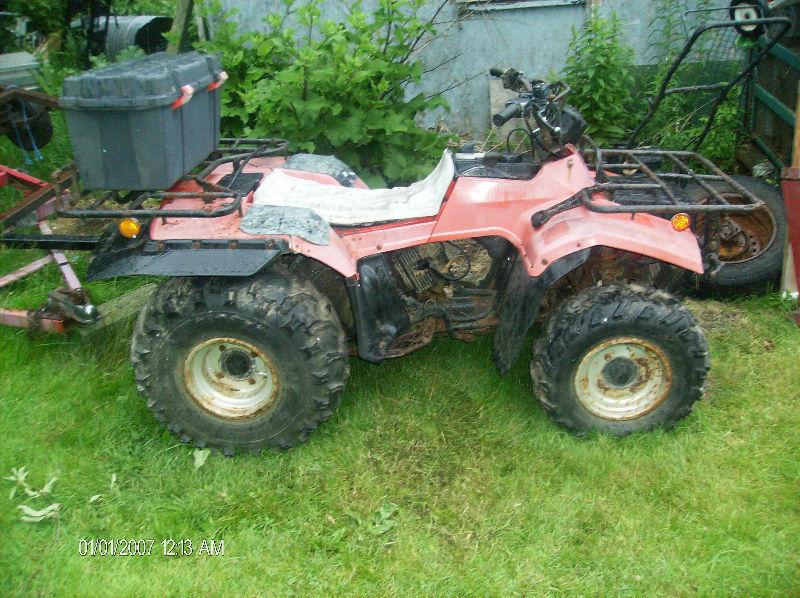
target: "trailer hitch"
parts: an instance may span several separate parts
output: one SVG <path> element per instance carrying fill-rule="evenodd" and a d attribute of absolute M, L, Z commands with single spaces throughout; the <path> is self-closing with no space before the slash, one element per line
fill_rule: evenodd
<path fill-rule="evenodd" d="M 86 324 L 95 322 L 100 318 L 100 314 L 98 310 L 90 301 L 88 295 L 84 289 L 79 289 L 75 290 L 69 289 L 61 288 L 49 292 L 46 309 L 49 312 L 77 322 L 81 324 Z"/>

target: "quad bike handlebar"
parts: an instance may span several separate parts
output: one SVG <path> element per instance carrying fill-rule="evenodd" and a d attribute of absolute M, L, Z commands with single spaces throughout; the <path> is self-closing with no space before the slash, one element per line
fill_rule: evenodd
<path fill-rule="evenodd" d="M 514 118 L 518 118 L 522 116 L 522 105 L 517 101 L 510 103 L 501 111 L 493 115 L 492 120 L 493 124 L 498 127 L 502 126 L 510 120 Z"/>
<path fill-rule="evenodd" d="M 573 108 L 565 126 L 564 118 L 565 108 L 563 101 L 571 89 L 566 83 L 559 81 L 551 83 L 543 80 L 529 79 L 522 72 L 512 68 L 502 69 L 494 66 L 488 71 L 491 76 L 501 78 L 504 88 L 518 93 L 518 97 L 509 100 L 504 109 L 492 116 L 493 125 L 500 127 L 515 118 L 523 118 L 526 128 L 534 145 L 538 145 L 549 152 L 555 152 L 566 143 L 575 142 L 580 138 L 580 133 L 576 137 L 571 130 L 576 118 L 582 120 Z M 534 130 L 528 121 L 532 117 L 538 128 Z M 565 136 L 565 132 L 571 133 Z"/>

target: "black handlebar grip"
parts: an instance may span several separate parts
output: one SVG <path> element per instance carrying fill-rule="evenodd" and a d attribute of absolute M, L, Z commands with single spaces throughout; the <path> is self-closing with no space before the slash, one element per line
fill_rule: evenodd
<path fill-rule="evenodd" d="M 506 72 L 502 69 L 497 67 L 491 67 L 489 71 L 490 76 L 499 77 L 503 76 L 504 72 Z"/>
<path fill-rule="evenodd" d="M 502 126 L 511 119 L 520 116 L 520 105 L 517 103 L 512 103 L 507 106 L 500 112 L 494 115 L 492 119 L 493 124 L 498 127 Z"/>

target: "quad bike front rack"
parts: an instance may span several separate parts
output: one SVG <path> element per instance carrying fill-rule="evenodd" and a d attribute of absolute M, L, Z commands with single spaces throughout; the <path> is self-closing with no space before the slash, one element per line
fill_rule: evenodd
<path fill-rule="evenodd" d="M 587 164 L 595 170 L 596 185 L 585 188 L 572 197 L 547 209 L 535 213 L 532 218 L 533 227 L 540 227 L 556 214 L 581 205 L 594 212 L 607 213 L 627 213 L 674 214 L 679 212 L 690 213 L 745 213 L 759 210 L 764 203 L 730 176 L 721 171 L 713 162 L 696 152 L 653 149 L 601 149 L 586 136 L 583 141 L 591 146 L 583 151 Z M 711 201 L 701 204 L 691 202 L 682 191 L 688 183 L 695 183 L 707 192 Z M 740 204 L 731 204 L 711 182 L 721 182 L 744 201 Z M 669 171 L 654 170 L 653 164 L 669 163 L 673 168 Z"/>

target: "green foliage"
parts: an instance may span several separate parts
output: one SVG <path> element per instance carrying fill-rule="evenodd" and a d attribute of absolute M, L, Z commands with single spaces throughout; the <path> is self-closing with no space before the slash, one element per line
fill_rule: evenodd
<path fill-rule="evenodd" d="M 173 0 L 116 0 L 114 3 L 114 9 L 118 14 L 131 15 L 156 15 L 173 16 L 176 8 L 176 2 Z"/>
<path fill-rule="evenodd" d="M 621 23 L 615 14 L 607 20 L 594 13 L 581 31 L 573 32 L 565 79 L 573 88 L 569 101 L 579 109 L 587 120 L 589 133 L 601 144 L 611 144 L 624 140 L 643 115 L 647 107 L 641 100 L 643 96 L 654 97 L 670 66 L 687 38 L 682 15 L 689 9 L 705 9 L 712 5 L 711 0 L 657 0 L 654 20 L 651 24 L 651 52 L 657 68 L 648 77 L 636 77 L 635 72 L 644 73 L 643 69 L 634 66 L 632 49 L 621 42 Z M 668 95 L 640 137 L 641 142 L 670 149 L 684 149 L 691 146 L 705 128 L 712 97 L 695 94 Z M 737 88 L 721 105 L 709 134 L 700 149 L 725 169 L 735 166 L 735 152 L 739 139 L 739 92 Z M 709 64 L 687 61 L 681 67 L 674 80 L 676 85 L 695 85 L 701 83 Z M 704 46 L 719 41 L 709 36 L 698 39 L 693 56 L 704 56 Z M 695 14 L 696 24 L 700 26 L 713 17 L 715 12 Z M 735 70 L 738 65 L 714 63 L 713 67 L 718 72 L 727 68 Z M 736 75 L 731 71 L 729 79 Z"/>
<path fill-rule="evenodd" d="M 29 31 L 36 31 L 45 35 L 60 31 L 64 28 L 67 11 L 67 3 L 62 0 L 8 0 L 3 10 L 31 19 L 28 25 Z"/>
<path fill-rule="evenodd" d="M 201 49 L 219 54 L 231 79 L 223 86 L 222 108 L 223 128 L 231 135 L 286 137 L 294 143 L 292 149 L 320 153 L 332 152 L 353 165 L 381 175 L 389 183 L 405 181 L 425 174 L 447 140 L 443 135 L 419 127 L 415 120 L 422 111 L 447 105 L 440 97 L 406 96 L 406 85 L 420 80 L 424 68 L 413 52 L 420 42 L 435 33 L 432 23 L 419 18 L 425 0 L 380 0 L 372 12 L 365 12 L 359 0 L 350 5 L 345 22 L 322 19 L 322 0 L 315 0 L 301 5 L 292 0 L 284 0 L 282 14 L 271 13 L 265 18 L 266 31 L 239 33 L 229 14 L 218 20 L 214 40 L 200 45 Z M 220 10 L 216 1 L 209 7 L 212 12 Z"/>
<path fill-rule="evenodd" d="M 18 38 L 13 32 L 18 17 L 29 19 L 27 26 L 29 32 L 34 31 L 47 35 L 62 30 L 66 17 L 66 3 L 62 0 L 8 0 L 0 5 L 0 10 L 17 16 L 6 16 L 0 18 L 0 53 L 20 51 Z"/>
<path fill-rule="evenodd" d="M 140 47 L 131 45 L 123 49 L 115 56 L 113 60 L 109 60 L 105 54 L 90 57 L 90 61 L 92 68 L 97 68 L 105 66 L 112 63 L 125 62 L 125 61 L 140 57 L 145 56 L 145 52 Z"/>
<path fill-rule="evenodd" d="M 193 448 L 176 441 L 154 418 L 137 392 L 129 362 L 129 330 L 124 326 L 90 336 L 29 334 L 0 326 L 0 478 L 26 466 L 30 486 L 37 490 L 58 476 L 48 495 L 29 500 L 21 489 L 10 497 L 15 482 L 0 479 L 0 565 L 5 596 L 126 596 L 159 595 L 393 596 L 797 596 L 800 547 L 798 404 L 800 332 L 774 297 L 691 304 L 708 333 L 713 366 L 707 396 L 675 430 L 619 437 L 575 438 L 552 423 L 530 392 L 527 351 L 508 375 L 500 378 L 491 362 L 491 336 L 468 343 L 442 338 L 414 354 L 375 365 L 354 358 L 340 407 L 306 444 L 291 450 L 230 458 L 213 454 L 196 470 Z M 52 264 L 41 273 L 0 290 L 0 306 L 42 306 L 49 290 L 63 283 Z M 152 556 L 79 556 L 79 541 L 85 538 L 154 538 Z M 86 283 L 96 304 L 127 291 L 135 278 Z M 43 256 L 42 251 L 0 251 L 0 274 Z M 59 517 L 32 524 L 21 520 L 20 503 L 37 509 L 59 502 Z M 165 538 L 193 540 L 195 555 L 165 558 L 159 542 Z M 225 541 L 225 556 L 211 557 L 196 554 L 201 540 Z M 88 255 L 73 255 L 80 276 L 86 273 Z"/>
<path fill-rule="evenodd" d="M 615 13 L 609 18 L 602 17 L 596 12 L 592 12 L 582 29 L 573 31 L 564 79 L 572 88 L 568 101 L 581 111 L 588 124 L 588 133 L 601 145 L 613 144 L 622 140 L 635 120 L 632 115 L 634 78 L 634 54 L 632 49 L 622 41 L 622 27 L 619 19 Z"/>
<path fill-rule="evenodd" d="M 665 98 L 653 120 L 645 129 L 643 137 L 649 144 L 670 149 L 690 149 L 702 133 L 708 121 L 708 112 L 712 98 L 704 97 L 702 102 L 693 102 L 695 98 L 678 95 L 673 95 Z M 741 140 L 740 90 L 737 86 L 720 106 L 708 135 L 699 149 L 709 158 L 724 170 L 733 170 L 736 166 L 735 150 Z"/>
<path fill-rule="evenodd" d="M 62 0 L 9 0 L 2 9 L 29 19 L 28 31 L 37 33 L 43 37 L 54 35 L 60 36 L 60 46 L 57 52 L 50 52 L 50 59 L 54 66 L 65 69 L 86 68 L 90 66 L 86 61 L 86 37 L 84 31 L 71 29 L 70 22 L 76 18 L 85 18 L 88 12 L 88 3 L 69 3 Z M 147 14 L 172 16 L 175 10 L 175 2 L 171 0 L 116 0 L 113 4 L 113 13 L 119 15 L 142 15 Z M 19 41 L 12 36 L 9 27 L 13 26 L 13 18 L 0 19 L 0 50 L 10 52 L 19 50 Z"/>

